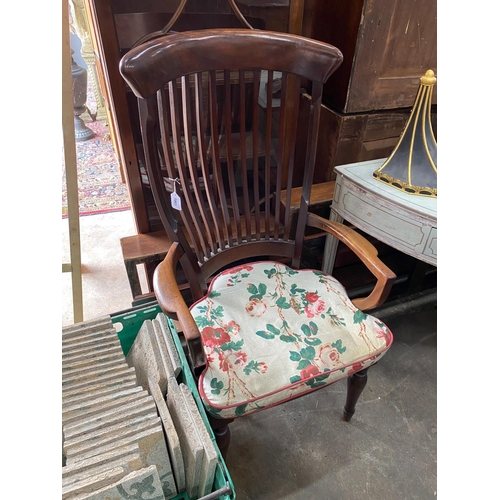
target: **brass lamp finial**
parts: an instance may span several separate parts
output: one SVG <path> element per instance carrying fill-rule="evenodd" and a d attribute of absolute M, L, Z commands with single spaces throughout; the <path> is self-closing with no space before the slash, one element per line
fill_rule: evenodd
<path fill-rule="evenodd" d="M 429 69 L 420 79 L 420 84 L 410 117 L 393 152 L 380 168 L 372 174 L 375 178 L 395 188 L 408 193 L 433 197 L 437 197 L 437 144 L 432 128 L 430 117 L 432 90 L 437 81 L 433 71 Z"/>

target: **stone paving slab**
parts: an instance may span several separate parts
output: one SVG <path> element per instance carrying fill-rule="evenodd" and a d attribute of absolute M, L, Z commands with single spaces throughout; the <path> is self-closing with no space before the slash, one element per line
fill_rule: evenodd
<path fill-rule="evenodd" d="M 112 451 L 98 455 L 88 459 L 78 461 L 71 465 L 62 466 L 62 478 L 76 477 L 88 470 L 92 470 L 101 467 L 105 467 L 109 464 L 112 464 L 117 462 L 128 463 L 134 461 L 137 456 L 140 458 L 139 448 L 137 443 L 132 443 L 132 444 L 113 449 Z M 141 461 L 141 465 L 137 468 L 142 468 L 143 465 Z"/>
<path fill-rule="evenodd" d="M 140 387 L 137 387 L 132 389 L 118 393 L 111 397 L 99 402 L 95 401 L 85 406 L 80 406 L 71 410 L 64 411 L 62 420 L 63 425 L 80 421 L 85 420 L 92 416 L 104 411 L 114 408 L 119 408 L 128 403 L 142 398 L 149 393 Z"/>
<path fill-rule="evenodd" d="M 127 437 L 104 446 L 99 451 L 99 453 L 105 453 L 111 451 L 116 448 L 134 443 L 138 443 L 142 461 L 146 466 L 153 465 L 157 466 L 164 494 L 166 498 L 173 498 L 177 493 L 175 482 L 172 471 L 162 425 L 159 420 L 157 427 L 140 432 L 132 436 Z M 72 465 L 78 461 L 87 459 L 96 456 L 94 449 L 85 453 L 79 455 L 77 459 L 70 457 L 67 458 L 67 464 Z"/>
<path fill-rule="evenodd" d="M 107 328 L 112 327 L 113 324 L 110 315 L 105 315 L 100 317 L 99 317 L 63 327 L 62 330 L 62 336 L 63 340 L 77 336 L 78 336 L 83 332 L 90 332 L 102 330 Z"/>
<path fill-rule="evenodd" d="M 62 391 L 68 390 L 78 386 L 78 385 L 83 386 L 101 382 L 108 379 L 113 376 L 118 377 L 127 375 L 131 372 L 136 372 L 130 369 L 127 365 L 117 365 L 115 364 L 110 366 L 101 368 L 101 369 L 90 372 L 86 372 L 78 374 L 74 374 L 62 380 Z"/>
<path fill-rule="evenodd" d="M 182 370 L 182 363 L 169 326 L 166 315 L 164 313 L 160 313 L 156 316 L 156 320 L 159 325 L 165 341 L 170 358 L 171 363 L 174 371 L 174 376 L 177 377 Z"/>
<path fill-rule="evenodd" d="M 179 436 L 169 411 L 164 397 L 157 383 L 150 379 L 149 385 L 151 394 L 155 402 L 157 410 L 162 422 L 166 437 L 167 445 L 170 455 L 174 475 L 178 491 L 180 492 L 185 491 L 186 485 L 184 463 Z"/>
<path fill-rule="evenodd" d="M 73 392 L 65 393 L 63 396 L 62 404 L 63 408 L 71 404 L 84 401 L 89 400 L 128 388 L 135 387 L 137 386 L 137 382 L 135 376 L 131 377 L 128 377 L 124 380 L 116 380 L 114 384 L 104 385 L 97 385 L 90 388 L 86 388 L 83 390 L 78 390 Z"/>
<path fill-rule="evenodd" d="M 204 453 L 203 446 L 196 432 L 189 412 L 175 377 L 169 380 L 169 391 L 167 394 L 167 405 L 178 433 L 180 441 L 184 463 L 185 471 L 186 491 L 190 498 L 196 498 L 199 490 L 202 462 Z"/>
<path fill-rule="evenodd" d="M 190 390 L 184 383 L 179 384 L 180 390 L 183 395 L 191 416 L 195 430 L 199 438 L 203 445 L 204 450 L 203 461 L 200 477 L 200 488 L 198 494 L 199 497 L 206 495 L 212 491 L 216 467 L 218 462 L 218 456 L 209 433 L 201 416 L 199 410 Z"/>
<path fill-rule="evenodd" d="M 109 341 L 118 337 L 116 329 L 114 327 L 110 327 L 104 330 L 88 332 L 83 332 L 78 336 L 65 339 L 63 337 L 62 346 L 62 351 L 65 352 L 80 347 L 87 347 L 91 345 L 98 345 Z"/>
<path fill-rule="evenodd" d="M 73 351 L 66 352 L 62 354 L 62 363 L 63 367 L 72 364 L 76 362 L 103 356 L 108 355 L 121 355 L 124 360 L 125 358 L 121 346 L 117 340 L 118 344 L 108 343 L 93 347 L 93 346 L 81 349 L 77 349 Z"/>
<path fill-rule="evenodd" d="M 158 471 L 154 465 L 131 473 L 127 475 L 115 483 L 88 494 L 76 497 L 72 500 L 161 500 L 172 498 L 170 495 L 165 496 L 162 490 L 162 486 Z"/>
<path fill-rule="evenodd" d="M 62 480 L 62 500 L 72 500 L 76 497 L 86 494 L 90 494 L 100 489 L 114 484 L 121 479 L 126 476 L 128 471 L 123 466 L 116 466 L 112 468 L 108 468 L 104 471 L 99 473 L 94 476 L 85 478 L 80 481 L 74 482 L 67 484 L 66 480 Z"/>
<path fill-rule="evenodd" d="M 156 344 L 158 351 L 163 361 L 167 377 L 167 386 L 168 384 L 168 379 L 175 376 L 174 370 L 168 350 L 166 342 L 162 332 L 159 322 L 154 319 L 151 322 L 153 329 L 152 341 Z"/>
<path fill-rule="evenodd" d="M 63 449 L 67 458 L 74 457 L 87 453 L 93 450 L 97 450 L 123 439 L 148 429 L 157 427 L 160 421 L 155 411 L 154 415 L 145 415 L 126 420 L 115 425 L 101 428 L 90 433 L 84 436 L 64 441 Z M 96 451 L 95 455 L 99 454 Z"/>

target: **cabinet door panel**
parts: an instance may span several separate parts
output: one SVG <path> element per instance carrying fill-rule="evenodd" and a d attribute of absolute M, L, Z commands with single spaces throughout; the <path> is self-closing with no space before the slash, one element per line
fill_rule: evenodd
<path fill-rule="evenodd" d="M 406 0 L 366 0 L 358 36 L 358 40 L 346 108 L 347 113 L 405 107 L 412 106 L 418 89 L 420 77 L 430 68 L 437 74 L 437 11 L 436 0 L 417 0 L 410 2 Z M 433 104 L 437 102 L 436 87 L 433 94 Z"/>

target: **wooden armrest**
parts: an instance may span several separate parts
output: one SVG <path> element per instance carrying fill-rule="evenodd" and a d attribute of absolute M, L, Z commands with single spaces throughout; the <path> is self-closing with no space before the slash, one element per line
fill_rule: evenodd
<path fill-rule="evenodd" d="M 385 302 L 396 277 L 395 273 L 390 269 L 379 259 L 377 249 L 364 237 L 352 229 L 344 225 L 337 222 L 329 221 L 324 218 L 312 213 L 308 213 L 307 225 L 318 228 L 336 237 L 350 248 L 362 261 L 377 279 L 377 281 L 374 288 L 368 297 L 355 299 L 353 300 L 353 304 L 361 310 L 367 310 L 379 306 Z"/>
<path fill-rule="evenodd" d="M 187 342 L 190 356 L 194 368 L 198 368 L 206 363 L 205 357 L 202 348 L 199 330 L 179 289 L 176 279 L 176 271 L 177 263 L 184 253 L 182 247 L 175 241 L 171 246 L 163 261 L 156 268 L 153 277 L 153 286 L 157 300 L 160 306 L 165 313 L 175 313 L 181 329 Z"/>

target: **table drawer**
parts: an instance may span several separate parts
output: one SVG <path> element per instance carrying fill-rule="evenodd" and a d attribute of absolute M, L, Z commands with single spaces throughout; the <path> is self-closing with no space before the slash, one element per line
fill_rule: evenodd
<path fill-rule="evenodd" d="M 337 200 L 333 203 L 332 208 L 343 218 L 365 232 L 394 248 L 414 256 L 421 255 L 423 260 L 435 259 L 434 253 L 436 250 L 434 241 L 437 237 L 437 230 L 426 223 L 419 217 L 405 210 L 400 206 L 396 205 L 372 195 L 364 190 L 351 187 L 349 190 L 341 189 Z M 434 229 L 434 239 L 430 236 Z"/>

